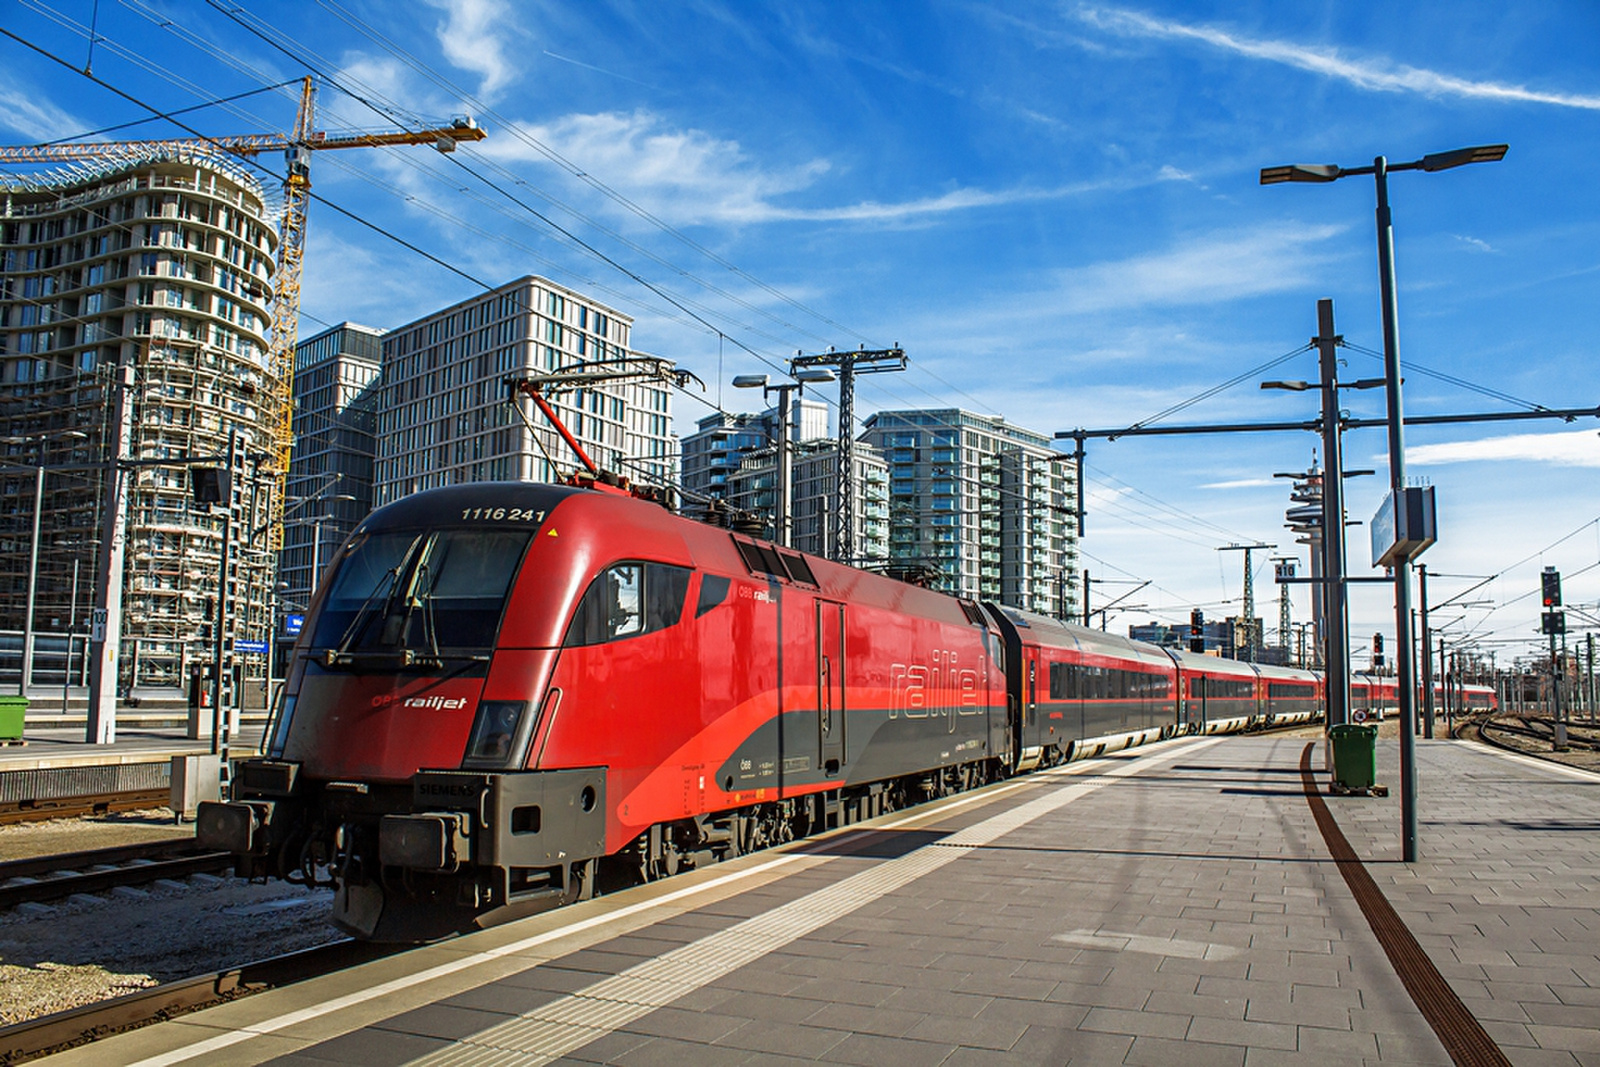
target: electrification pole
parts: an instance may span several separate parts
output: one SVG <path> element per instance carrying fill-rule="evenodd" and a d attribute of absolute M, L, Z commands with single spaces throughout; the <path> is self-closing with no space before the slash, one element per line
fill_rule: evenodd
<path fill-rule="evenodd" d="M 86 742 L 92 744 L 110 744 L 116 741 L 116 707 L 122 627 L 123 587 L 126 529 L 126 502 L 129 473 L 124 462 L 131 447 L 133 414 L 130 394 L 134 383 L 134 368 L 130 363 L 116 367 L 113 388 L 113 417 L 107 428 L 107 455 L 103 501 L 102 534 L 96 578 L 95 605 L 91 633 L 90 688 L 86 719 Z"/>
<path fill-rule="evenodd" d="M 1254 609 L 1252 552 L 1256 550 L 1270 550 L 1277 546 L 1269 544 L 1257 543 L 1249 545 L 1233 544 L 1221 547 L 1217 551 L 1240 551 L 1244 552 L 1243 621 L 1245 654 L 1242 658 L 1247 662 L 1254 662 L 1257 639 Z M 1236 634 L 1234 652 L 1235 658 L 1239 658 L 1238 642 Z"/>
<path fill-rule="evenodd" d="M 1345 581 L 1342 435 L 1339 410 L 1337 345 L 1341 339 L 1335 332 L 1332 299 L 1318 299 L 1318 333 L 1315 340 L 1319 353 L 1322 400 L 1321 427 L 1325 465 L 1322 498 L 1323 573 L 1326 622 L 1326 647 L 1325 652 L 1327 705 L 1325 727 L 1349 723 L 1349 654 L 1347 592 Z M 1325 740 L 1324 753 L 1331 766 L 1331 747 Z"/>
<path fill-rule="evenodd" d="M 859 373 L 877 373 L 904 370 L 907 364 L 905 353 L 898 345 L 888 349 L 867 350 L 861 345 L 856 351 L 838 352 L 831 347 L 825 354 L 798 355 L 790 361 L 791 373 L 797 374 L 803 368 L 836 367 L 840 386 L 838 421 L 838 473 L 840 504 L 836 517 L 836 533 L 833 559 L 848 565 L 854 563 L 855 500 L 854 495 L 854 376 Z"/>

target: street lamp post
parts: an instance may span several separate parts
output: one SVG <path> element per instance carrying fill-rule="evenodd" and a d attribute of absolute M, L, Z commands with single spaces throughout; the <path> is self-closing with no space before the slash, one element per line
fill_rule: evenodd
<path fill-rule="evenodd" d="M 29 569 L 27 584 L 23 637 L 21 671 L 19 677 L 18 696 L 26 696 L 33 669 L 34 645 L 34 619 L 35 615 L 43 502 L 45 468 L 42 463 L 35 468 L 35 487 Z"/>
<path fill-rule="evenodd" d="M 1390 165 L 1385 156 L 1377 156 L 1370 167 L 1343 168 L 1337 165 L 1290 165 L 1261 169 L 1260 182 L 1264 185 L 1285 182 L 1331 182 L 1343 177 L 1370 174 L 1374 175 L 1377 199 L 1376 220 L 1385 366 L 1390 478 L 1395 507 L 1401 507 L 1405 486 L 1403 421 L 1392 225 L 1386 178 L 1390 172 L 1406 170 L 1438 171 L 1470 163 L 1499 161 L 1509 148 L 1501 143 L 1431 154 L 1412 162 Z M 1411 623 L 1411 559 L 1407 556 L 1396 559 L 1393 569 L 1400 714 L 1402 849 L 1405 863 L 1417 860 L 1416 770 L 1415 761 L 1416 702 Z"/>
<path fill-rule="evenodd" d="M 773 393 L 778 394 L 777 477 L 778 496 L 774 526 L 777 543 L 785 547 L 792 547 L 792 468 L 790 442 L 791 393 L 803 393 L 804 384 L 836 380 L 834 373 L 825 369 L 798 370 L 792 383 L 775 385 L 769 384 L 769 375 L 741 375 L 734 378 L 732 384 L 737 388 L 762 388 L 764 398 Z"/>

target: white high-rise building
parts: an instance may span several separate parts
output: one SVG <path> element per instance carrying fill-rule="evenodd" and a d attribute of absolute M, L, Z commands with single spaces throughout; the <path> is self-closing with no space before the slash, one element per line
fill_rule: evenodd
<path fill-rule="evenodd" d="M 792 547 L 826 558 L 835 558 L 836 521 L 840 506 L 840 491 L 837 441 L 818 439 L 791 446 L 792 498 Z M 889 561 L 888 467 L 876 448 L 863 444 L 854 449 L 854 524 L 855 566 L 871 567 Z M 755 513 L 767 522 L 766 537 L 774 537 L 778 490 L 776 447 L 769 446 L 744 456 L 741 466 L 728 478 L 726 500 L 736 508 Z"/>
<path fill-rule="evenodd" d="M 868 418 L 862 440 L 880 449 L 889 467 L 890 560 L 894 564 L 929 567 L 938 573 L 935 588 L 1052 615 L 1071 617 L 1075 600 L 1072 578 L 1077 569 L 1076 532 L 1070 516 L 1075 497 L 1074 471 L 1056 460 L 1051 438 L 1007 423 L 1002 419 L 953 409 L 880 412 Z"/>
<path fill-rule="evenodd" d="M 581 468 L 579 461 L 528 398 L 513 398 L 507 381 L 567 368 L 629 358 L 632 318 L 545 278 L 528 276 L 390 331 L 383 339 L 374 504 L 380 505 L 426 488 L 484 480 L 554 481 Z M 548 395 L 551 405 L 597 466 L 645 484 L 666 485 L 676 481 L 678 451 L 671 427 L 671 386 L 664 381 L 610 382 Z"/>

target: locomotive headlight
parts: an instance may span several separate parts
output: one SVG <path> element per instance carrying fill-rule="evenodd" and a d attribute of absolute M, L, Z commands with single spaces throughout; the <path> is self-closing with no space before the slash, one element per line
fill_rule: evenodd
<path fill-rule="evenodd" d="M 519 724 L 528 706 L 527 701 L 482 701 L 479 705 L 468 741 L 464 758 L 464 765 L 481 765 L 504 766 L 512 754 Z"/>

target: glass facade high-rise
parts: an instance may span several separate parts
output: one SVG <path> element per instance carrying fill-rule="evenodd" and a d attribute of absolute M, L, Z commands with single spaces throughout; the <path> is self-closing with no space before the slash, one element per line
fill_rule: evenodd
<path fill-rule="evenodd" d="M 373 474 L 382 331 L 345 322 L 298 343 L 295 356 L 293 434 L 295 439 L 288 482 L 279 578 L 286 613 L 304 612 L 322 568 L 373 505 Z"/>
<path fill-rule="evenodd" d="M 1057 461 L 1051 438 L 995 418 L 954 409 L 884 411 L 868 417 L 861 440 L 878 448 L 888 465 L 890 564 L 927 568 L 938 574 L 933 587 L 968 597 L 985 599 L 1054 616 L 1071 618 L 1076 600 L 1072 580 L 1077 570 L 1076 533 L 1070 515 L 1076 495 L 1072 468 Z"/>

